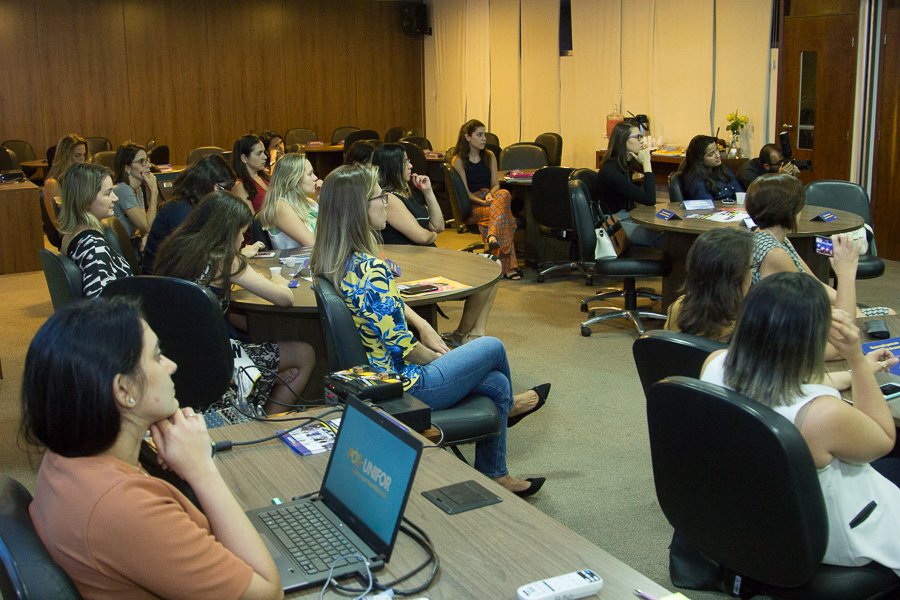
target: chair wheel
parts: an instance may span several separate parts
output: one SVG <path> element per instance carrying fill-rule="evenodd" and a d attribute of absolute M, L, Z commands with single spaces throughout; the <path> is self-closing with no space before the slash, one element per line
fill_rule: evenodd
<path fill-rule="evenodd" d="M 580 308 L 581 312 L 587 313 L 588 311 L 588 304 L 584 302 L 582 302 Z"/>
<path fill-rule="evenodd" d="M 539 283 L 543 283 L 545 279 L 544 276 L 539 274 L 537 277 L 537 282 Z"/>
<path fill-rule="evenodd" d="M 581 335 L 584 337 L 589 337 L 592 333 L 590 328 L 586 326 L 581 326 Z"/>

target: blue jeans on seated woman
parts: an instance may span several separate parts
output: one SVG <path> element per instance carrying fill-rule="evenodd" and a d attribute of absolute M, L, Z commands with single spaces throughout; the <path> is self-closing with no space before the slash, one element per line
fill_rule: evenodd
<path fill-rule="evenodd" d="M 436 410 L 450 408 L 470 394 L 479 394 L 490 398 L 497 407 L 500 417 L 500 433 L 496 437 L 476 442 L 475 468 L 486 476 L 494 478 L 507 475 L 506 446 L 507 418 L 513 403 L 511 382 L 508 362 L 504 347 L 498 339 L 485 336 L 458 347 L 423 367 L 421 376 L 407 392 Z"/>
<path fill-rule="evenodd" d="M 615 215 L 620 222 L 628 238 L 631 245 L 647 247 L 662 248 L 664 239 L 664 232 L 648 228 L 638 224 L 631 219 L 629 211 L 623 209 Z"/>

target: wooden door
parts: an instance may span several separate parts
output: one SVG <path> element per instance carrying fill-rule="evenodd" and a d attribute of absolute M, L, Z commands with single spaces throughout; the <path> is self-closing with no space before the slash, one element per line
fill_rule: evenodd
<path fill-rule="evenodd" d="M 876 144 L 873 159 L 872 205 L 874 226 L 876 233 L 878 255 L 895 260 L 900 260 L 900 196 L 897 192 L 900 188 L 900 144 L 897 139 L 900 120 L 900 86 L 896 75 L 900 72 L 900 0 L 888 0 L 884 5 L 882 33 L 879 38 L 880 46 L 880 72 L 877 96 L 875 139 Z"/>
<path fill-rule="evenodd" d="M 802 3 L 788 3 L 789 8 L 784 18 L 783 41 L 777 105 L 777 132 L 789 131 L 794 158 L 812 161 L 814 170 L 801 173 L 803 184 L 820 179 L 850 179 L 850 154 L 856 73 L 856 36 L 858 15 L 856 11 L 839 14 L 817 14 L 811 11 L 797 9 Z"/>

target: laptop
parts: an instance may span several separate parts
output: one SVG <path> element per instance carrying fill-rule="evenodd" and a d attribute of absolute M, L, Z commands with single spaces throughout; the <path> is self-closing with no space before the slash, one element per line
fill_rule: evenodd
<path fill-rule="evenodd" d="M 369 569 L 378 569 L 389 561 L 422 451 L 422 445 L 407 429 L 392 418 L 350 396 L 347 403 L 317 498 L 307 498 L 276 506 L 250 510 L 247 514 L 266 544 L 278 567 L 285 591 L 325 583 L 331 564 L 336 563 L 332 576 L 337 577 L 358 573 L 365 575 L 366 569 L 361 556 L 347 557 L 359 553 L 370 563 Z M 326 549 L 313 548 L 322 537 L 330 541 Z"/>

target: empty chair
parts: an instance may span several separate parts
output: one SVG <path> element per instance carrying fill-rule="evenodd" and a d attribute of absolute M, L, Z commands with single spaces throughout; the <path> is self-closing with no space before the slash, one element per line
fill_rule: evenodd
<path fill-rule="evenodd" d="M 39 249 L 39 255 L 54 310 L 58 310 L 67 304 L 83 297 L 83 274 L 77 264 L 65 256 L 46 249 Z"/>
<path fill-rule="evenodd" d="M 640 335 L 644 333 L 644 328 L 641 318 L 650 318 L 665 321 L 667 317 L 663 314 L 639 308 L 637 302 L 638 298 L 646 298 L 655 301 L 660 300 L 660 296 L 636 289 L 636 281 L 637 277 L 660 277 L 666 275 L 671 268 L 671 261 L 660 251 L 652 248 L 630 247 L 618 258 L 601 259 L 594 261 L 594 272 L 605 277 L 623 279 L 623 289 L 598 294 L 582 301 L 584 308 L 594 302 L 616 298 L 623 299 L 623 307 L 603 306 L 589 308 L 590 318 L 581 324 L 581 334 L 586 337 L 591 335 L 590 325 L 613 318 L 626 318 L 631 320 Z M 600 219 L 596 219 L 592 210 L 587 187 L 584 181 L 578 179 L 569 181 L 570 202 L 581 261 L 587 262 L 594 256 L 596 241 L 595 224 Z M 602 314 L 595 315 L 599 311 L 606 311 Z"/>
<path fill-rule="evenodd" d="M 39 169 L 32 167 L 26 167 L 21 165 L 22 162 L 35 160 L 36 157 L 33 148 L 28 141 L 12 139 L 3 141 L 0 145 L 14 152 L 16 157 L 20 164 L 20 167 L 27 178 L 32 179 Z M 36 181 L 41 182 L 37 178 Z"/>
<path fill-rule="evenodd" d="M 408 136 L 404 137 L 402 141 L 409 142 L 416 145 L 423 150 L 433 150 L 432 144 L 427 138 L 419 136 Z"/>
<path fill-rule="evenodd" d="M 359 131 L 359 128 L 352 126 L 343 126 L 335 129 L 332 134 L 331 141 L 332 145 L 343 143 L 348 134 L 355 131 Z M 345 146 L 349 146 L 349 144 L 345 144 Z"/>
<path fill-rule="evenodd" d="M 85 137 L 90 155 L 95 155 L 99 152 L 112 150 L 112 146 L 110 141 L 108 138 L 100 136 L 93 136 L 89 137 Z"/>
<path fill-rule="evenodd" d="M 54 562 L 35 530 L 28 511 L 33 497 L 22 484 L 6 475 L 0 475 L 0 564 L 0 596 L 8 600 L 21 600 L 49 598 L 56 600 L 73 600 L 82 598 L 66 572 Z"/>
<path fill-rule="evenodd" d="M 165 165 L 170 164 L 170 150 L 168 145 L 158 145 L 148 152 L 148 158 L 153 165 Z"/>
<path fill-rule="evenodd" d="M 530 142 L 519 142 L 506 147 L 500 153 L 498 169 L 503 171 L 517 169 L 537 169 L 547 166 L 548 162 L 546 153 L 541 145 Z"/>
<path fill-rule="evenodd" d="M 549 132 L 538 135 L 535 142 L 543 147 L 547 155 L 548 162 L 548 166 L 560 166 L 561 162 L 561 158 L 563 141 L 561 136 L 558 133 Z"/>
<path fill-rule="evenodd" d="M 357 130 L 348 133 L 344 139 L 344 153 L 348 151 L 350 146 L 355 142 L 359 140 L 374 140 L 381 141 L 378 132 L 371 130 Z"/>
<path fill-rule="evenodd" d="M 351 312 L 332 284 L 324 278 L 317 278 L 313 286 L 327 351 L 329 370 L 334 371 L 368 364 L 368 358 L 362 344 Z M 461 456 L 454 446 L 498 436 L 500 424 L 499 415 L 493 402 L 485 396 L 472 394 L 450 408 L 441 410 L 432 410 L 432 423 L 442 431 L 442 446 L 451 446 L 460 458 Z"/>
<path fill-rule="evenodd" d="M 847 211 L 862 217 L 864 221 L 868 246 L 867 252 L 859 257 L 856 279 L 867 279 L 879 277 L 884 273 L 885 267 L 883 260 L 877 256 L 869 198 L 865 190 L 857 184 L 848 181 L 832 180 L 819 180 L 812 182 L 805 187 L 805 196 L 807 205 Z"/>
<path fill-rule="evenodd" d="M 178 365 L 178 369 L 172 376 L 177 397 L 181 406 L 189 406 L 200 412 L 221 400 L 232 378 L 234 363 L 231 344 L 218 299 L 206 288 L 185 280 L 166 277 L 140 276 L 120 279 L 110 282 L 103 290 L 103 297 L 126 296 L 140 299 L 146 321 L 157 335 L 167 357 Z"/>
<path fill-rule="evenodd" d="M 312 141 L 316 141 L 318 137 L 315 131 L 307 128 L 290 128 L 285 133 L 284 141 L 285 147 L 289 147 L 295 144 L 302 146 Z"/>
<path fill-rule="evenodd" d="M 191 150 L 187 155 L 186 162 L 189 166 L 210 155 L 215 154 L 222 154 L 226 151 L 222 148 L 214 146 L 206 146 L 204 147 L 198 147 Z"/>
<path fill-rule="evenodd" d="M 20 170 L 20 164 L 16 152 L 11 149 L 4 146 L 0 146 L 0 171 L 5 171 Z"/>
<path fill-rule="evenodd" d="M 707 558 L 720 565 L 719 579 L 722 589 L 745 598 L 758 594 L 778 598 L 829 600 L 896 598 L 900 588 L 900 579 L 893 572 L 873 563 L 860 567 L 841 567 L 821 564 L 828 541 L 828 518 L 819 478 L 806 441 L 792 423 L 768 407 L 725 388 L 683 377 L 672 377 L 654 385 L 647 400 L 647 418 L 654 480 L 658 502 L 672 527 Z"/>
<path fill-rule="evenodd" d="M 457 233 L 480 233 L 477 226 L 467 222 L 471 214 L 471 205 L 467 189 L 458 172 L 450 164 L 444 163 L 442 165 L 448 197 Z M 484 251 L 484 241 L 468 245 L 463 251 Z"/>
<path fill-rule="evenodd" d="M 94 154 L 93 162 L 103 166 L 111 170 L 115 170 L 115 151 L 108 150 L 104 150 Z"/>
<path fill-rule="evenodd" d="M 46 158 L 48 165 L 47 164 L 48 171 L 52 167 L 56 152 L 57 146 L 53 145 L 47 148 L 46 154 Z"/>
<path fill-rule="evenodd" d="M 683 202 L 684 199 L 682 189 L 682 175 L 680 171 L 676 171 L 668 175 L 668 180 L 669 202 Z"/>
<path fill-rule="evenodd" d="M 497 135 L 491 132 L 485 132 L 485 138 L 487 143 L 495 145 L 499 147 L 501 146 L 499 139 Z"/>
<path fill-rule="evenodd" d="M 385 134 L 384 138 L 384 142 L 388 143 L 392 143 L 399 142 L 406 134 L 405 128 L 401 127 L 391 127 Z"/>
<path fill-rule="evenodd" d="M 542 236 L 562 241 L 568 244 L 569 260 L 544 262 L 539 254 L 537 282 L 543 282 L 547 274 L 562 271 L 575 271 L 588 280 L 591 280 L 590 271 L 593 263 L 584 264 L 579 259 L 577 236 L 574 229 L 569 197 L 568 181 L 573 169 L 558 167 L 545 167 L 534 173 L 531 190 L 531 216 L 538 227 Z"/>

